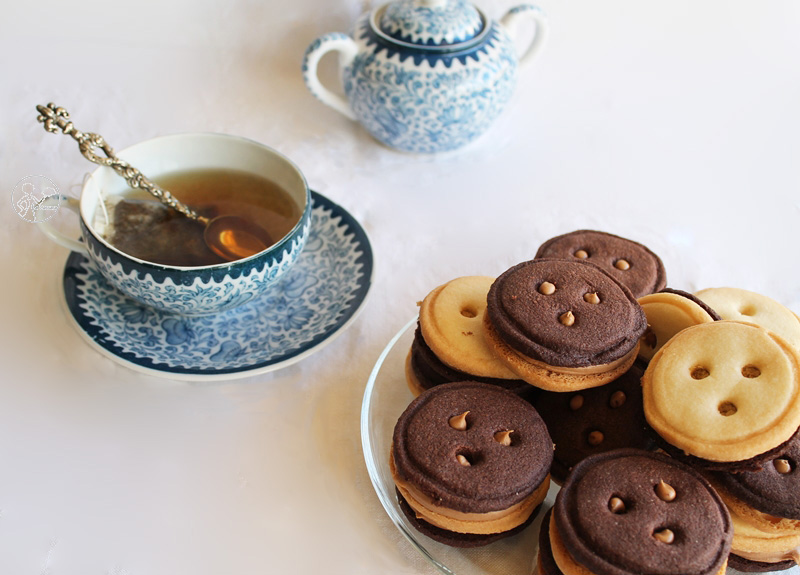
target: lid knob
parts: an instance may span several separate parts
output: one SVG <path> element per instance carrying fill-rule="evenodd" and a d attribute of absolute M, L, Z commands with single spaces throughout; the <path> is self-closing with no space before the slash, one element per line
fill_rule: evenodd
<path fill-rule="evenodd" d="M 484 22 L 480 12 L 467 0 L 394 0 L 380 10 L 378 23 L 381 31 L 390 37 L 400 41 L 423 46 L 449 46 L 468 41 L 474 38 L 483 30 Z"/>

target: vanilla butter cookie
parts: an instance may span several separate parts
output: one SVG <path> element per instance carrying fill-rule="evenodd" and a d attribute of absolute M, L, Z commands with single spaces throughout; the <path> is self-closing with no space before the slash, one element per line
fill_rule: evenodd
<path fill-rule="evenodd" d="M 800 349 L 800 318 L 787 307 L 767 296 L 755 292 L 737 288 L 725 287 L 721 288 L 709 288 L 696 292 L 695 295 L 711 307 L 724 319 L 753 323 L 774 332 L 785 339 L 796 348 Z"/>
<path fill-rule="evenodd" d="M 419 322 L 406 363 L 406 380 L 411 391 L 416 395 L 433 386 L 448 382 L 470 380 L 499 385 L 516 393 L 525 394 L 535 391 L 533 387 L 523 381 L 498 359 L 486 343 L 482 318 L 486 307 L 486 297 L 494 278 L 483 276 L 467 276 L 454 279 L 432 290 L 420 304 Z"/>
<path fill-rule="evenodd" d="M 659 292 L 643 296 L 637 299 L 647 318 L 648 327 L 640 341 L 639 358 L 648 362 L 666 342 L 680 331 L 690 326 L 722 319 L 713 309 L 692 294 L 679 290 L 665 289 Z"/>
<path fill-rule="evenodd" d="M 691 461 L 697 467 L 727 471 L 758 470 L 763 462 L 784 452 L 800 425 L 800 355 L 796 349 L 774 333 L 752 324 L 724 320 L 688 327 L 673 337 L 652 358 L 642 379 L 644 411 L 648 422 L 662 440 L 661 446 L 673 456 Z"/>
<path fill-rule="evenodd" d="M 640 338 L 647 326 L 645 314 L 629 290 L 601 268 L 583 260 L 537 259 L 516 265 L 499 276 L 489 289 L 485 318 L 486 340 L 499 358 L 521 378 L 538 387 L 552 391 L 569 391 L 598 386 L 612 381 L 627 371 L 636 359 Z"/>

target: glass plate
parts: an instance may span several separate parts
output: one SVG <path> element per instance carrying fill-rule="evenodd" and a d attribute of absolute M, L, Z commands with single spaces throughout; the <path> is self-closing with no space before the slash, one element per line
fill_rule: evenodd
<path fill-rule="evenodd" d="M 553 483 L 538 515 L 531 525 L 519 534 L 479 548 L 467 549 L 454 548 L 437 542 L 422 534 L 413 527 L 400 509 L 396 498 L 395 489 L 388 462 L 393 431 L 396 421 L 414 397 L 406 384 L 404 370 L 405 361 L 410 348 L 417 321 L 415 316 L 391 340 L 378 358 L 367 383 L 362 405 L 361 418 L 362 445 L 367 468 L 374 488 L 382 505 L 393 522 L 410 543 L 442 573 L 449 575 L 491 574 L 504 575 L 529 575 L 534 572 L 538 547 L 538 532 L 544 512 L 553 504 L 558 487 Z"/>
<path fill-rule="evenodd" d="M 405 361 L 411 345 L 417 320 L 414 316 L 391 340 L 378 358 L 367 383 L 362 403 L 361 420 L 362 447 L 371 481 L 381 503 L 392 521 L 411 544 L 442 573 L 449 575 L 536 575 L 536 560 L 538 549 L 538 534 L 545 511 L 553 505 L 559 487 L 553 482 L 538 515 L 531 525 L 518 535 L 476 549 L 460 549 L 441 544 L 418 532 L 407 519 L 399 507 L 388 461 L 394 425 L 413 397 L 405 381 Z M 761 574 L 766 575 L 799 575 L 798 566 L 788 570 Z M 727 568 L 728 575 L 740 574 L 735 569 Z"/>

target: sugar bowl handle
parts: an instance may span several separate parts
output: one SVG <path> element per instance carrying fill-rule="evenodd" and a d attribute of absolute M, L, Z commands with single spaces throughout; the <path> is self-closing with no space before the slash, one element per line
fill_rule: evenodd
<path fill-rule="evenodd" d="M 354 40 L 345 34 L 341 33 L 330 33 L 320 37 L 311 44 L 306 51 L 302 67 L 304 80 L 309 91 L 323 103 L 353 120 L 357 120 L 346 98 L 339 94 L 334 92 L 323 86 L 319 79 L 317 70 L 320 59 L 329 52 L 334 51 L 339 52 L 339 64 L 340 72 L 353 61 L 357 53 L 357 46 Z"/>
<path fill-rule="evenodd" d="M 548 24 L 546 15 L 541 9 L 536 6 L 529 4 L 522 4 L 511 9 L 501 18 L 500 22 L 506 30 L 513 40 L 515 40 L 518 32 L 518 26 L 525 19 L 532 19 L 535 24 L 535 30 L 534 35 L 530 42 L 519 57 L 519 63 L 523 64 L 532 60 L 535 55 L 540 51 L 543 46 L 547 36 L 548 30 Z"/>

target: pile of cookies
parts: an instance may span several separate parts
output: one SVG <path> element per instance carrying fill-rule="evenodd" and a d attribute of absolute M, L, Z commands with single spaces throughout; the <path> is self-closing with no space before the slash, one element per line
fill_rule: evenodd
<path fill-rule="evenodd" d="M 538 512 L 551 477 L 562 487 L 540 534 L 539 572 L 611 575 L 655 573 L 713 575 L 729 564 L 743 571 L 773 571 L 800 563 L 800 317 L 766 296 L 734 288 L 711 288 L 694 294 L 666 288 L 666 273 L 661 258 L 637 242 L 603 232 L 580 230 L 545 241 L 532 260 L 514 266 L 496 278 L 477 276 L 458 278 L 434 289 L 420 304 L 419 321 L 406 363 L 405 378 L 415 397 L 395 426 L 390 461 L 401 507 L 420 532 L 456 547 L 482 545 L 522 530 Z"/>

